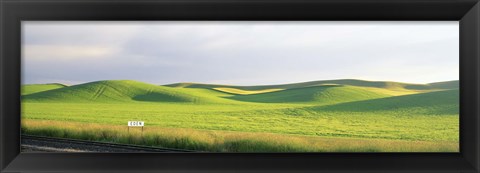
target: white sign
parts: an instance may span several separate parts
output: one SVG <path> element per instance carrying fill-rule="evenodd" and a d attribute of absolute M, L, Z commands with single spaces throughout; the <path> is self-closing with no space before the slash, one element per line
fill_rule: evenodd
<path fill-rule="evenodd" d="M 128 121 L 128 125 L 129 127 L 132 126 L 144 126 L 144 121 Z"/>

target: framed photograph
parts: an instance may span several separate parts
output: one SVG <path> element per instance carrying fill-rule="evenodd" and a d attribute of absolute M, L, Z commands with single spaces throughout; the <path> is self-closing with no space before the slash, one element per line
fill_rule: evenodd
<path fill-rule="evenodd" d="M 5 0 L 0 2 L 1 19 L 0 138 L 0 172 L 7 172 L 455 172 L 480 173 L 479 123 L 480 57 L 480 6 L 478 0 L 402 0 L 380 1 L 273 0 L 143 1 L 118 0 L 64 1 L 52 0 L 24 1 Z"/>

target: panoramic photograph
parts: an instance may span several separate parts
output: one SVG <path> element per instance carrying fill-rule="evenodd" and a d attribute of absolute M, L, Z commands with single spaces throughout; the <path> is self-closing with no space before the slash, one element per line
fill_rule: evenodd
<path fill-rule="evenodd" d="M 459 21 L 384 22 L 271 21 L 146 21 L 142 22 L 84 21 L 22 21 L 21 152 L 230 152 L 239 153 L 326 152 L 459 152 Z"/>

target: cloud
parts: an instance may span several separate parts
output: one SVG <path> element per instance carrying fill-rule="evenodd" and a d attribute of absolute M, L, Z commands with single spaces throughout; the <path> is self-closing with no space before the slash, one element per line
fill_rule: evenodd
<path fill-rule="evenodd" d="M 56 45 L 60 44 L 77 45 L 81 46 L 94 44 L 95 45 L 108 44 L 111 46 L 118 46 L 129 40 L 129 38 L 138 33 L 138 30 L 143 27 L 140 25 L 132 25 L 131 23 L 119 22 L 86 21 L 22 21 L 22 38 L 23 44 L 32 44 L 36 45 L 41 44 L 51 44 Z"/>
<path fill-rule="evenodd" d="M 53 60 L 60 61 L 96 61 L 100 59 L 108 58 L 115 53 L 115 49 L 110 47 L 94 46 L 90 46 L 84 45 L 80 46 L 58 45 L 27 45 L 22 48 L 24 57 L 28 57 L 28 61 L 49 61 Z"/>
<path fill-rule="evenodd" d="M 130 79 L 159 84 L 182 82 L 200 82 L 211 83 L 221 81 L 243 85 L 286 83 L 303 81 L 342 78 L 361 78 L 372 80 L 385 80 L 422 83 L 437 81 L 458 79 L 459 50 L 458 22 L 298 22 L 270 22 L 180 21 L 160 22 L 23 22 L 23 49 L 24 77 L 26 82 L 31 82 L 38 78 L 62 81 L 87 81 L 117 79 Z"/>

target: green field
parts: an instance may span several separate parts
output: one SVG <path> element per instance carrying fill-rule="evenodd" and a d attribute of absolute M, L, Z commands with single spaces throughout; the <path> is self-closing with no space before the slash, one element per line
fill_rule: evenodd
<path fill-rule="evenodd" d="M 427 84 L 411 84 L 395 82 L 383 82 L 346 79 L 340 80 L 316 81 L 281 85 L 237 86 L 189 83 L 180 83 L 160 86 L 130 80 L 100 81 L 70 86 L 58 84 L 46 84 L 24 85 L 22 89 L 22 133 L 27 134 L 155 146 L 217 152 L 459 152 L 459 98 L 458 81 L 451 81 Z M 145 121 L 145 131 L 142 136 L 138 127 L 127 131 L 127 121 L 134 120 Z"/>

